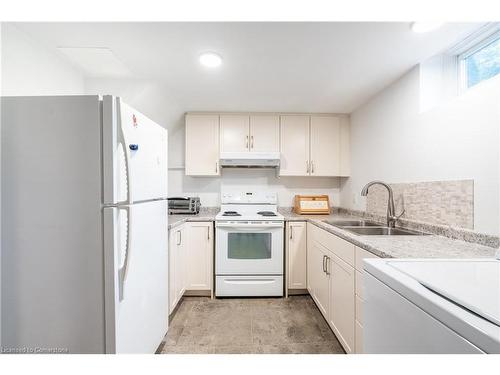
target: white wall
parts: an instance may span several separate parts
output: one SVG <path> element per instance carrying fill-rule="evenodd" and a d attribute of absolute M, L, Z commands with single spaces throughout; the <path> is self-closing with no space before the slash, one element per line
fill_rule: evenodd
<path fill-rule="evenodd" d="M 33 40 L 23 32 L 11 24 L 2 23 L 2 34 L 1 41 L 2 45 L 1 66 L 2 83 L 1 88 L 1 94 L 5 96 L 32 95 L 51 95 L 84 94 L 84 81 L 83 74 L 60 56 L 50 51 Z"/>
<path fill-rule="evenodd" d="M 71 65 L 61 57 L 36 43 L 26 34 L 10 24 L 2 23 L 0 30 L 0 89 L 1 95 L 8 96 L 31 95 L 51 95 L 84 94 L 84 79 L 82 73 Z M 0 299 L 0 323 L 1 321 L 1 297 Z M 0 326 L 0 347 L 1 345 L 1 324 Z M 0 256 L 1 254 L 1 240 L 0 242 Z"/>
<path fill-rule="evenodd" d="M 500 77 L 481 84 L 456 97 L 446 100 L 431 110 L 420 113 L 420 70 L 416 67 L 351 114 L 351 177 L 341 182 L 341 197 L 342 207 L 365 210 L 365 200 L 360 197 L 360 192 L 365 183 L 376 178 L 390 183 L 466 179 L 474 179 L 474 222 L 476 231 L 494 234 L 499 233 L 499 137 L 500 115 Z"/>
<path fill-rule="evenodd" d="M 328 194 L 330 198 L 330 203 L 335 206 L 340 206 L 340 195 L 339 182 L 337 178 L 307 177 L 276 177 L 275 171 L 270 169 L 223 169 L 221 178 L 203 177 L 192 177 L 184 175 L 184 170 L 180 170 L 170 171 L 169 175 L 170 179 L 169 184 L 169 195 L 174 196 L 179 194 L 200 196 L 203 206 L 216 206 L 220 205 L 220 191 L 244 191 L 261 190 L 277 192 L 279 205 L 289 207 L 293 205 L 293 199 L 296 194 Z"/>

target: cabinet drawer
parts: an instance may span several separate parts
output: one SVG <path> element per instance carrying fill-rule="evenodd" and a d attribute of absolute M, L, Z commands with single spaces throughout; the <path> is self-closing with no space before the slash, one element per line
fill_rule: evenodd
<path fill-rule="evenodd" d="M 345 262 L 354 267 L 355 259 L 354 250 L 355 252 L 355 246 L 349 242 L 342 239 L 335 235 L 330 233 L 325 230 L 313 225 L 310 226 L 312 232 L 311 234 L 313 239 L 320 243 L 321 245 L 325 247 Z"/>
<path fill-rule="evenodd" d="M 356 320 L 360 323 L 362 324 L 364 320 L 363 319 L 363 305 L 364 301 L 358 296 L 356 294 L 355 300 L 356 300 L 355 304 L 356 304 L 355 312 Z"/>
<path fill-rule="evenodd" d="M 379 257 L 370 252 L 355 246 L 355 269 L 361 272 L 363 271 L 363 259 L 368 258 L 377 258 Z"/>

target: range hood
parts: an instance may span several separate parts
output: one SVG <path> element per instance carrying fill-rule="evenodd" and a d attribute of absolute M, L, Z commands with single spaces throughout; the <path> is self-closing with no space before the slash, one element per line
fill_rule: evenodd
<path fill-rule="evenodd" d="M 220 167 L 231 167 L 235 168 L 239 167 L 248 168 L 274 168 L 279 167 L 280 161 L 280 152 L 220 152 Z"/>

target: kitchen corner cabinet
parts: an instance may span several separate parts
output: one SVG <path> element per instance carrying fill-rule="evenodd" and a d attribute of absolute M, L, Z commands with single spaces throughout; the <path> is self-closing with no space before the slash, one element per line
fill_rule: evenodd
<path fill-rule="evenodd" d="M 189 244 L 186 251 L 186 269 L 187 275 L 186 290 L 212 290 L 212 280 L 213 240 L 213 222 L 188 222 L 186 230 Z"/>
<path fill-rule="evenodd" d="M 288 289 L 307 289 L 306 280 L 306 222 L 297 222 L 286 222 L 286 229 L 287 236 L 286 243 L 287 275 L 287 285 Z"/>
<path fill-rule="evenodd" d="M 185 174 L 193 176 L 216 176 L 220 175 L 219 157 L 219 115 L 205 114 L 187 114 L 185 120 Z"/>
<path fill-rule="evenodd" d="M 186 287 L 186 264 L 185 259 L 186 237 L 186 228 L 184 224 L 170 230 L 169 235 L 169 315 L 173 311 L 184 294 Z"/>
<path fill-rule="evenodd" d="M 349 174 L 349 127 L 348 118 L 344 116 L 324 115 L 283 115 L 280 119 L 280 147 L 281 157 L 280 176 L 340 176 Z"/>
<path fill-rule="evenodd" d="M 355 246 L 348 242 L 308 222 L 307 227 L 307 288 L 313 299 L 326 320 L 347 353 L 355 352 L 355 285 L 356 275 L 354 266 L 355 262 Z"/>

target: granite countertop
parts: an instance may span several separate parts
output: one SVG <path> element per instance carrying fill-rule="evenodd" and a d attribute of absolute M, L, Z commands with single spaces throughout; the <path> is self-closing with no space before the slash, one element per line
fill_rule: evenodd
<path fill-rule="evenodd" d="M 323 215 L 299 215 L 292 212 L 280 211 L 285 217 L 285 221 L 307 221 L 354 244 L 355 245 L 372 253 L 380 257 L 393 258 L 481 258 L 490 258 L 495 256 L 496 249 L 486 246 L 436 235 L 394 236 L 374 236 L 358 235 L 334 226 L 324 222 L 326 220 L 349 220 L 357 219 L 350 216 L 337 214 Z"/>
<path fill-rule="evenodd" d="M 436 235 L 396 236 L 369 236 L 357 235 L 324 222 L 326 220 L 354 219 L 354 217 L 335 213 L 328 215 L 299 215 L 287 210 L 278 211 L 284 215 L 286 221 L 307 221 L 360 247 L 380 257 L 392 258 L 491 258 L 495 256 L 496 249 L 486 246 Z M 215 207 L 203 208 L 198 215 L 169 215 L 169 230 L 189 221 L 214 221 L 219 209 Z"/>
<path fill-rule="evenodd" d="M 172 229 L 188 221 L 192 222 L 213 221 L 215 220 L 215 217 L 219 211 L 219 207 L 202 207 L 199 214 L 185 215 L 168 215 L 168 230 Z"/>

